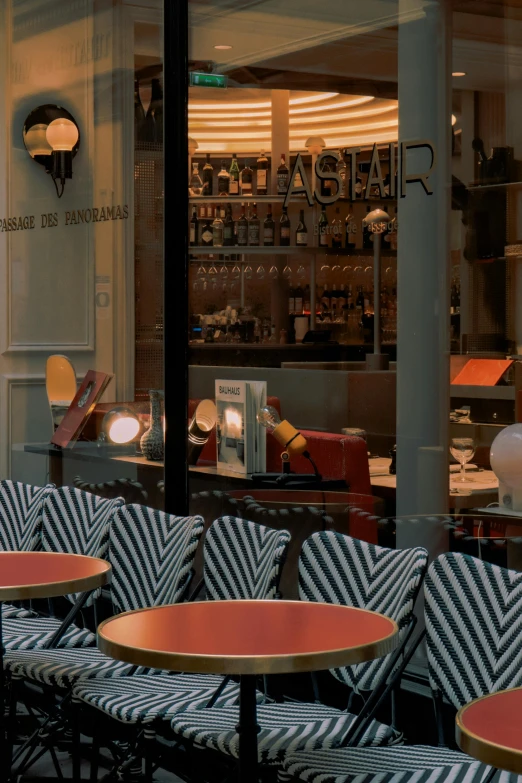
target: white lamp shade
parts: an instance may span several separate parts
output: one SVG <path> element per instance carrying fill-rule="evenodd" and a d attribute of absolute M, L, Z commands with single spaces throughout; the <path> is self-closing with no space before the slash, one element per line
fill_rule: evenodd
<path fill-rule="evenodd" d="M 522 422 L 508 426 L 497 435 L 492 444 L 490 450 L 490 458 L 491 466 L 499 481 L 511 488 L 522 488 Z"/>
<path fill-rule="evenodd" d="M 50 123 L 46 132 L 46 138 L 53 151 L 72 151 L 79 138 L 79 134 L 78 129 L 74 122 L 65 118 L 58 118 Z"/>
<path fill-rule="evenodd" d="M 188 141 L 188 147 L 190 156 L 192 157 L 199 146 L 198 142 L 193 138 L 189 136 Z"/>
<path fill-rule="evenodd" d="M 305 141 L 305 146 L 310 154 L 315 154 L 319 155 L 325 147 L 326 143 L 322 137 L 318 136 L 312 136 Z"/>
<path fill-rule="evenodd" d="M 123 444 L 131 442 L 138 434 L 140 428 L 140 424 L 137 418 L 129 416 L 129 417 L 116 418 L 109 426 L 108 434 L 110 441 L 116 444 Z"/>
<path fill-rule="evenodd" d="M 44 123 L 39 123 L 28 129 L 24 137 L 24 143 L 32 158 L 38 155 L 50 155 L 52 152 L 52 148 L 47 140 L 46 133 L 47 127 Z"/>

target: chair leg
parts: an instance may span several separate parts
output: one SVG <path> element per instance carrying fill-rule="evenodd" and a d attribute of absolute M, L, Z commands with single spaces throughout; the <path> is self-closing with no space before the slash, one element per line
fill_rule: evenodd
<path fill-rule="evenodd" d="M 17 693 L 18 678 L 14 677 L 11 677 L 9 692 L 9 707 L 7 733 L 7 751 L 6 766 L 9 771 L 11 771 L 13 760 L 13 753 L 15 737 L 17 725 L 17 708 L 18 704 Z"/>
<path fill-rule="evenodd" d="M 486 778 L 483 779 L 482 783 L 492 783 L 493 780 L 497 772 L 497 768 L 491 767 L 486 777 Z"/>
<path fill-rule="evenodd" d="M 80 783 L 81 779 L 81 766 L 80 743 L 80 702 L 73 697 L 71 703 L 72 742 L 72 757 L 73 769 L 72 771 L 73 783 Z"/>
<path fill-rule="evenodd" d="M 153 777 L 153 755 L 155 747 L 155 731 L 149 728 L 144 728 L 144 741 L 143 745 L 144 751 L 144 760 L 145 766 L 144 779 L 145 783 L 152 783 Z"/>
<path fill-rule="evenodd" d="M 92 751 L 91 764 L 90 779 L 91 783 L 96 783 L 98 779 L 99 755 L 101 742 L 100 741 L 100 734 L 95 725 L 93 729 Z"/>

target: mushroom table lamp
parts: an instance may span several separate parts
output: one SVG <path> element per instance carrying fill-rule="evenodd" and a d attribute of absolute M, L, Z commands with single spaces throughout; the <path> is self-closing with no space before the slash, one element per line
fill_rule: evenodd
<path fill-rule="evenodd" d="M 516 423 L 505 428 L 495 437 L 490 449 L 490 460 L 491 466 L 499 481 L 499 506 L 513 511 L 522 512 L 522 423 Z"/>
<path fill-rule="evenodd" d="M 380 275 L 381 251 L 381 236 L 386 230 L 390 221 L 390 216 L 384 211 L 380 209 L 375 209 L 364 218 L 363 223 L 373 234 L 374 254 L 374 347 L 373 354 L 367 354 L 366 359 L 366 370 L 387 370 L 389 367 L 389 355 L 381 353 L 381 334 L 380 311 L 380 290 L 381 286 Z"/>

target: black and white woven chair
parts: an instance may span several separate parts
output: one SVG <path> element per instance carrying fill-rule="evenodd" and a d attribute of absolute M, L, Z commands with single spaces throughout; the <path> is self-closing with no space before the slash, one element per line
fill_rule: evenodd
<path fill-rule="evenodd" d="M 0 483 L 0 551 L 35 551 L 41 547 L 41 533 L 43 506 L 45 499 L 54 488 L 52 484 L 38 487 L 23 483 L 3 479 Z M 32 610 L 7 604 L 2 604 L 2 618 L 27 617 L 35 616 Z"/>
<path fill-rule="evenodd" d="M 488 778 L 491 769 L 460 752 L 445 748 L 442 727 L 441 709 L 443 697 L 457 709 L 475 698 L 504 689 L 522 685 L 522 636 L 519 632 L 522 615 L 522 573 L 502 568 L 459 553 L 448 553 L 438 557 L 430 566 L 425 582 L 425 613 L 429 675 L 436 711 L 439 747 L 417 746 L 383 749 L 366 749 L 346 748 L 288 754 L 279 781 L 304 781 L 315 783 L 382 783 L 382 773 L 394 773 L 401 783 L 417 783 L 423 770 L 433 770 L 433 780 L 464 781 L 468 783 L 480 783 Z M 494 783 L 522 783 L 522 776 L 499 771 L 494 774 Z M 440 777 L 437 769 L 451 765 L 460 765 L 457 776 Z"/>
<path fill-rule="evenodd" d="M 414 603 L 427 566 L 427 552 L 423 549 L 395 550 L 383 548 L 333 532 L 319 532 L 305 541 L 299 563 L 300 595 L 302 599 L 343 604 L 378 611 L 396 620 L 404 637 L 411 628 Z M 259 758 L 262 764 L 279 766 L 288 753 L 301 749 L 316 749 L 340 746 L 349 741 L 357 716 L 349 711 L 343 711 L 315 703 L 286 702 L 259 706 L 258 721 L 261 728 L 258 737 Z M 199 748 L 213 749 L 238 759 L 239 753 L 239 739 L 236 727 L 238 718 L 237 707 L 191 714 L 186 713 L 174 718 L 170 724 L 175 734 Z M 376 662 L 334 671 L 334 675 L 358 692 L 369 691 L 376 686 L 388 663 L 388 657 Z M 401 742 L 401 735 L 392 727 L 371 719 L 361 732 L 359 744 L 379 746 Z"/>
<path fill-rule="evenodd" d="M 204 529 L 202 517 L 176 517 L 144 506 L 132 505 L 118 508 L 113 518 L 107 543 L 112 570 L 111 593 L 114 611 L 119 612 L 176 602 L 182 599 L 188 585 L 195 553 Z M 32 682 L 66 696 L 77 681 L 92 678 L 107 678 L 121 676 L 135 671 L 136 667 L 111 659 L 94 647 L 83 649 L 50 649 L 10 652 L 5 657 L 5 666 L 13 678 Z M 108 503 L 116 502 L 97 498 L 97 502 Z M 22 768 L 27 768 L 27 764 L 22 762 Z M 138 672 L 147 672 L 139 667 Z M 197 690 L 190 685 L 188 690 Z"/>
<path fill-rule="evenodd" d="M 80 681 L 73 690 L 73 696 L 85 705 L 100 711 L 109 718 L 136 729 L 147 728 L 146 739 L 154 740 L 153 724 L 171 719 L 175 714 L 205 707 L 215 693 L 219 694 L 213 704 L 216 708 L 230 706 L 238 702 L 239 688 L 237 684 L 215 675 L 177 675 L 133 676 L 118 678 L 109 682 L 93 681 Z M 225 517 L 215 521 L 208 530 L 204 545 L 204 584 L 208 600 L 229 599 L 272 599 L 277 597 L 280 576 L 290 538 L 288 531 L 279 531 L 240 519 Z"/>
<path fill-rule="evenodd" d="M 109 527 L 115 511 L 121 506 L 122 500 L 106 500 L 74 488 L 63 487 L 49 492 L 43 502 L 41 537 L 41 547 L 44 551 L 80 554 L 103 558 L 107 554 L 109 539 Z M 62 620 L 54 617 L 30 617 L 26 618 L 7 618 L 3 624 L 4 645 L 7 651 L 28 650 L 42 647 L 51 641 L 62 625 Z M 71 624 L 58 641 L 58 646 L 68 648 L 87 647 L 95 644 L 95 634 L 88 630 Z M 87 607 L 97 598 L 95 593 L 84 602 Z M 74 604 L 79 596 L 73 595 L 66 597 Z"/>

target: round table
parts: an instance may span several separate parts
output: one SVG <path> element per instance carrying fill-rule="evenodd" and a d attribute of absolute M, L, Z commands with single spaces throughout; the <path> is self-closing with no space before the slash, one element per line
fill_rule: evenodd
<path fill-rule="evenodd" d="M 495 693 L 476 699 L 460 709 L 456 717 L 456 737 L 459 747 L 472 757 L 497 769 L 501 769 L 517 774 L 522 774 L 522 688 L 515 688 Z"/>
<path fill-rule="evenodd" d="M 31 552 L 0 552 L 0 758 L 5 758 L 5 721 L 3 700 L 4 688 L 4 674 L 3 659 L 5 652 L 3 641 L 2 616 L 2 603 L 6 601 L 57 597 L 72 593 L 84 593 L 103 586 L 107 582 L 111 568 L 109 563 L 101 559 L 78 555 L 63 553 Z"/>
<path fill-rule="evenodd" d="M 130 612 L 106 620 L 98 627 L 98 646 L 104 653 L 124 662 L 175 671 L 240 675 L 239 736 L 239 780 L 243 783 L 255 783 L 258 772 L 256 697 L 256 675 L 315 671 L 364 662 L 390 653 L 398 643 L 398 627 L 394 621 L 374 612 L 331 604 L 293 601 L 230 600 L 188 603 L 158 607 Z"/>

